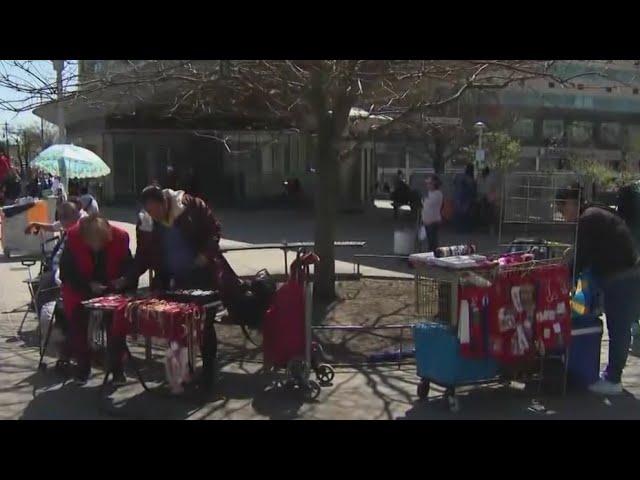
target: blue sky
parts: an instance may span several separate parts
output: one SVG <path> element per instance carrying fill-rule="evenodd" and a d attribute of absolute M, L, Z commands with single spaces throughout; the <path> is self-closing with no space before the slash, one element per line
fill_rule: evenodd
<path fill-rule="evenodd" d="M 42 82 L 20 69 L 11 64 L 12 61 L 2 60 L 0 63 L 0 76 L 4 77 L 9 76 L 15 79 L 19 79 L 20 83 L 30 82 L 37 86 L 42 84 Z M 3 127 L 5 122 L 9 122 L 9 125 L 15 127 L 21 124 L 26 124 L 39 122 L 39 118 L 33 115 L 30 111 L 17 114 L 14 112 L 5 110 L 0 107 L 0 123 Z M 52 82 L 55 78 L 55 72 L 50 60 L 32 60 L 28 68 L 32 68 L 47 82 Z M 26 98 L 24 93 L 20 93 L 6 87 L 0 85 L 0 99 L 5 100 L 10 100 L 21 101 Z M 21 60 L 18 62 L 27 62 Z"/>

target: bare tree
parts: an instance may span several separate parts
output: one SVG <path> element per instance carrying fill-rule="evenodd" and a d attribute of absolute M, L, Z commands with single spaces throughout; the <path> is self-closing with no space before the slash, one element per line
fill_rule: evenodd
<path fill-rule="evenodd" d="M 146 108 L 176 117 L 192 119 L 213 114 L 220 118 L 242 119 L 247 126 L 269 126 L 273 128 L 292 128 L 317 135 L 316 230 L 315 235 L 316 251 L 322 259 L 317 271 L 316 292 L 323 297 L 333 297 L 335 272 L 333 244 L 335 233 L 339 163 L 359 143 L 343 141 L 349 139 L 364 140 L 374 126 L 382 134 L 396 123 L 436 112 L 457 101 L 470 90 L 498 90 L 517 82 L 549 77 L 560 83 L 565 82 L 551 71 L 555 61 L 535 60 L 268 60 L 214 61 L 183 60 L 165 61 L 150 60 L 140 63 L 129 61 L 131 68 L 107 75 L 87 76 L 72 74 L 70 83 L 76 82 L 80 86 L 69 95 L 71 100 L 81 99 L 115 109 Z M 381 121 L 364 122 L 364 128 L 353 129 L 350 119 L 355 107 L 364 110 Z M 16 89 L 32 99 L 45 92 L 49 99 L 55 91 L 50 83 L 45 86 L 23 86 Z M 16 81 L 3 80 L 0 71 L 0 85 L 11 87 Z M 18 108 L 10 102 L 9 107 Z"/>
<path fill-rule="evenodd" d="M 40 151 L 53 143 L 57 132 L 51 123 L 44 123 L 40 125 L 33 123 L 34 124 L 21 125 L 16 128 L 11 129 L 9 133 L 12 143 L 17 146 L 16 155 L 20 165 L 21 173 L 24 177 L 25 170 L 28 170 L 29 163 Z"/>

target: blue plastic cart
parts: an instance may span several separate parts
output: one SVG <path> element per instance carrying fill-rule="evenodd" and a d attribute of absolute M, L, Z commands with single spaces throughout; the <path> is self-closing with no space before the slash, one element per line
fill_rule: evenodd
<path fill-rule="evenodd" d="M 414 333 L 417 373 L 420 379 L 417 389 L 418 399 L 423 400 L 427 398 L 432 384 L 445 389 L 444 398 L 450 411 L 455 412 L 459 410 L 459 404 L 456 394 L 456 388 L 468 386 L 503 382 L 499 374 L 498 364 L 494 359 L 488 358 L 477 360 L 466 359 L 462 357 L 458 338 L 449 325 L 435 322 L 427 322 L 414 326 Z"/>

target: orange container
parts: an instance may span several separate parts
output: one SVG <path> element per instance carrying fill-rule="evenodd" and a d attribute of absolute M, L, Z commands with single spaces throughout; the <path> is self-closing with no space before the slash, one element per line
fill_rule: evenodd
<path fill-rule="evenodd" d="M 39 223 L 49 223 L 48 208 L 47 201 L 37 201 L 32 208 L 27 211 L 27 222 L 30 223 L 38 222 Z"/>

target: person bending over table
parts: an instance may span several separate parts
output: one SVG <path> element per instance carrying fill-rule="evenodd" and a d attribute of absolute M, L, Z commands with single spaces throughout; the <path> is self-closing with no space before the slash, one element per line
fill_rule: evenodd
<path fill-rule="evenodd" d="M 579 204 L 581 189 L 580 184 L 574 184 L 570 187 L 559 191 L 556 196 L 559 210 L 567 222 L 578 222 L 576 245 L 574 258 L 568 260 L 575 262 L 574 270 L 577 275 L 589 269 L 599 280 L 604 299 L 604 308 L 609 336 L 608 364 L 599 381 L 589 387 L 592 392 L 607 395 L 623 394 L 621 377 L 627 361 L 631 339 L 631 326 L 640 316 L 640 275 L 639 254 L 630 230 L 621 216 L 608 206 L 591 204 Z"/>
<path fill-rule="evenodd" d="M 219 249 L 221 230 L 220 223 L 203 200 L 189 195 L 182 191 L 176 191 L 148 185 L 142 192 L 141 199 L 143 210 L 140 214 L 137 230 L 137 247 L 132 278 L 130 282 L 135 281 L 149 269 L 153 272 L 151 290 L 199 289 L 219 291 L 222 300 L 227 306 L 241 285 L 241 281 L 224 258 Z M 212 331 L 213 338 L 212 354 L 214 358 L 217 350 L 217 341 L 214 328 Z"/>
<path fill-rule="evenodd" d="M 152 290 L 194 289 L 213 289 L 222 290 L 232 288 L 239 280 L 222 256 L 219 247 L 221 232 L 220 224 L 209 207 L 201 199 L 188 195 L 184 191 L 164 190 L 156 186 L 148 186 L 142 191 L 141 198 L 143 210 L 140 214 L 137 229 L 137 247 L 134 265 L 134 274 L 137 278 L 149 270 L 153 270 Z"/>
<path fill-rule="evenodd" d="M 122 279 L 129 273 L 132 265 L 132 257 L 129 247 L 129 236 L 127 232 L 110 224 L 104 217 L 92 215 L 82 219 L 74 226 L 68 230 L 66 244 L 60 261 L 60 273 L 62 284 L 62 294 L 64 313 L 69 324 L 71 337 L 71 352 L 77 363 L 77 370 L 74 383 L 78 385 L 86 384 L 90 375 L 91 367 L 91 353 L 88 341 L 88 319 L 81 303 L 91 298 L 121 291 L 125 283 Z M 110 341 L 110 353 L 114 385 L 121 385 L 127 382 L 122 367 L 122 344 L 116 345 Z"/>

